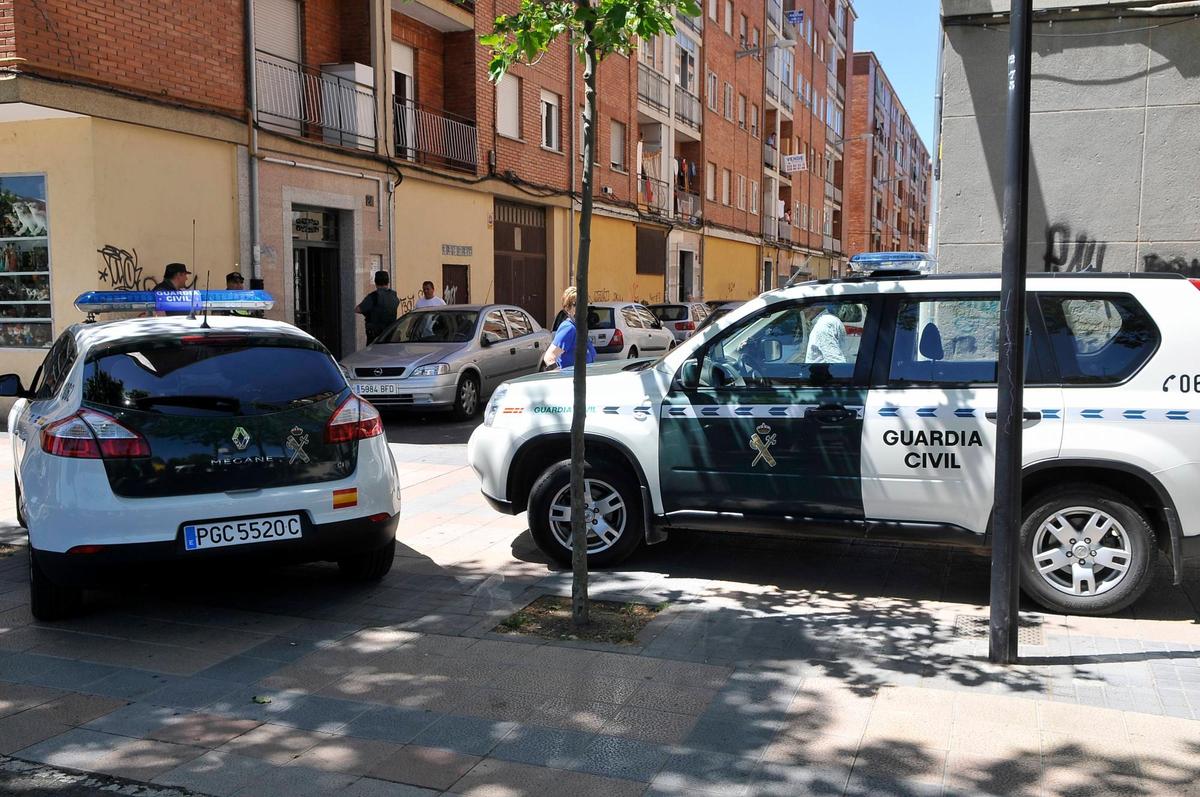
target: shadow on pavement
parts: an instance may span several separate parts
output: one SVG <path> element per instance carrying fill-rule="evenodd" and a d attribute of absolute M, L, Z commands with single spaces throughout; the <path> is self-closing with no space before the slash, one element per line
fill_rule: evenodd
<path fill-rule="evenodd" d="M 449 412 L 432 412 L 426 413 L 397 410 L 383 410 L 385 433 L 389 443 L 420 445 L 451 445 L 466 444 L 472 432 L 483 420 L 479 417 L 466 421 L 456 421 Z"/>

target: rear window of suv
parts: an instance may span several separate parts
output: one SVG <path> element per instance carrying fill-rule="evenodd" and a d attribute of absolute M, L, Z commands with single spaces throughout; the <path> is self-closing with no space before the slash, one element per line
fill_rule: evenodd
<path fill-rule="evenodd" d="M 1063 384 L 1115 384 L 1127 380 L 1152 356 L 1160 341 L 1160 334 L 1149 314 L 1131 295 L 1068 295 L 1050 294 L 1039 297 L 1042 313 Z"/>
<path fill-rule="evenodd" d="M 274 341 L 187 342 L 172 340 L 123 346 L 98 352 L 85 363 L 83 400 L 95 405 L 173 415 L 200 416 L 223 415 L 258 415 L 294 409 L 338 395 L 347 385 L 333 358 L 326 351 Z"/>
<path fill-rule="evenodd" d="M 681 305 L 657 305 L 649 308 L 658 319 L 663 322 L 685 321 L 689 319 L 688 307 Z"/>

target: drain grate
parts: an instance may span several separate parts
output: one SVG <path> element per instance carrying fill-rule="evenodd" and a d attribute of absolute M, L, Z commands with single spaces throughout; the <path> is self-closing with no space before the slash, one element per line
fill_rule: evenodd
<path fill-rule="evenodd" d="M 989 618 L 985 616 L 958 615 L 955 620 L 954 631 L 955 636 L 962 638 L 975 639 L 986 639 L 989 634 Z M 1044 644 L 1044 635 L 1041 618 L 1021 618 L 1018 623 L 1018 643 L 1028 645 L 1039 645 Z"/>

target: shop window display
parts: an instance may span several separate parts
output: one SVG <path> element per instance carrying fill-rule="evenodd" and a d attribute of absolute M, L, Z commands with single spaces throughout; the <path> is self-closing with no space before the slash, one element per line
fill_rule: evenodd
<path fill-rule="evenodd" d="M 0 175 L 0 347 L 48 347 L 52 338 L 48 213 L 46 197 L 46 181 L 44 175 Z"/>

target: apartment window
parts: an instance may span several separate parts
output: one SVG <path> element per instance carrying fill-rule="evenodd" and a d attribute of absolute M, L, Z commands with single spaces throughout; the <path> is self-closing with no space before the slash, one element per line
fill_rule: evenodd
<path fill-rule="evenodd" d="M 753 137 L 758 138 L 759 134 L 759 107 L 755 104 L 751 103 L 750 126 L 750 132 Z"/>
<path fill-rule="evenodd" d="M 719 0 L 709 0 L 708 7 L 708 13 L 711 20 L 718 21 L 718 14 Z"/>
<path fill-rule="evenodd" d="M 696 44 L 686 36 L 679 34 L 676 39 L 676 49 L 675 72 L 676 83 L 690 93 L 694 94 L 698 91 L 695 84 L 696 78 Z"/>
<path fill-rule="evenodd" d="M 737 177 L 737 206 L 739 210 L 746 210 L 746 179 L 744 175 L 738 174 Z"/>
<path fill-rule="evenodd" d="M 733 87 L 730 83 L 725 83 L 724 88 L 724 115 L 727 120 L 733 121 L 734 117 L 734 92 Z"/>
<path fill-rule="evenodd" d="M 622 123 L 614 120 L 611 122 L 610 139 L 610 144 L 611 162 L 612 168 L 623 171 L 626 171 L 626 126 Z"/>
<path fill-rule="evenodd" d="M 760 38 L 760 32 L 758 28 L 754 27 L 751 32 L 751 37 L 750 46 L 756 48 L 759 46 Z"/>
<path fill-rule="evenodd" d="M 561 149 L 560 130 L 560 99 L 558 95 L 542 89 L 541 96 L 542 147 L 557 151 Z"/>
<path fill-rule="evenodd" d="M 499 134 L 508 137 L 519 139 L 521 135 L 521 115 L 520 111 L 521 99 L 521 78 L 508 74 L 496 85 L 496 129 Z"/>
<path fill-rule="evenodd" d="M 748 20 L 745 14 L 741 14 L 739 17 L 739 40 L 744 46 L 747 40 L 748 24 Z"/>
<path fill-rule="evenodd" d="M 738 94 L 737 117 L 739 127 L 745 129 L 746 125 L 746 95 Z"/>
<path fill-rule="evenodd" d="M 731 180 L 732 174 L 729 169 L 722 169 L 722 188 L 721 199 L 723 205 L 730 206 L 730 202 Z"/>
<path fill-rule="evenodd" d="M 716 167 L 712 162 L 708 162 L 706 168 L 706 197 L 708 201 L 715 201 Z"/>
<path fill-rule="evenodd" d="M 709 71 L 707 75 L 707 82 L 706 97 L 709 109 L 714 111 L 718 110 L 718 87 L 719 85 L 717 75 L 713 72 Z"/>
<path fill-rule="evenodd" d="M 798 212 L 795 214 L 798 228 L 803 231 L 807 231 L 808 225 L 807 219 L 808 205 L 802 203 L 799 208 Z"/>
<path fill-rule="evenodd" d="M 754 180 L 750 180 L 750 193 L 749 197 L 750 207 L 750 213 L 757 215 L 758 213 L 758 203 L 759 183 Z"/>
<path fill-rule="evenodd" d="M 732 35 L 733 15 L 733 4 L 732 0 L 725 0 L 725 8 L 724 29 L 727 34 Z"/>

